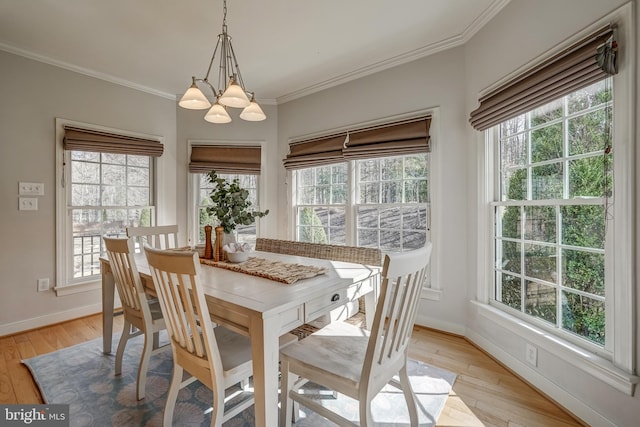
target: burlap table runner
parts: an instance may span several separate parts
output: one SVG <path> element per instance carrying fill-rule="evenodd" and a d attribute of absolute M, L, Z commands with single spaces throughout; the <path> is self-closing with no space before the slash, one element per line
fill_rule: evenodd
<path fill-rule="evenodd" d="M 289 284 L 295 283 L 296 281 L 317 276 L 326 272 L 325 268 L 283 262 L 254 257 L 250 257 L 248 260 L 240 263 L 232 263 L 221 261 L 215 261 L 201 258 L 200 261 L 203 264 L 265 278 L 279 282 Z"/>

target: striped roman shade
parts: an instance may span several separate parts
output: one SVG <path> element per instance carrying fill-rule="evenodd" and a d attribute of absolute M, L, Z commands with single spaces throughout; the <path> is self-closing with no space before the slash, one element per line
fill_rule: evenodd
<path fill-rule="evenodd" d="M 106 153 L 138 155 L 157 157 L 162 156 L 164 148 L 163 144 L 156 140 L 117 134 L 101 131 L 78 128 L 70 126 L 64 126 L 64 131 L 63 146 L 65 150 L 85 151 Z"/>
<path fill-rule="evenodd" d="M 477 130 L 485 130 L 504 121 L 517 116 L 605 78 L 617 72 L 615 57 L 617 50 L 617 42 L 615 38 L 616 27 L 612 25 L 607 25 L 534 67 L 512 79 L 481 98 L 479 107 L 470 114 L 470 123 Z"/>
<path fill-rule="evenodd" d="M 189 167 L 189 172 L 194 173 L 208 173 L 213 170 L 220 174 L 248 174 L 259 175 L 261 171 L 261 146 L 234 145 L 192 145 Z"/>

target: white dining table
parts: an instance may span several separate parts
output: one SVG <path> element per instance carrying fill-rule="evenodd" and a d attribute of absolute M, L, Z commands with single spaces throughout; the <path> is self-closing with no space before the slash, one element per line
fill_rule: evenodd
<path fill-rule="evenodd" d="M 378 293 L 381 267 L 265 252 L 254 252 L 250 256 L 289 263 L 321 267 L 325 268 L 325 273 L 289 284 L 226 269 L 202 264 L 201 279 L 212 320 L 250 337 L 252 350 L 256 427 L 272 427 L 278 425 L 279 357 L 279 337 L 303 324 L 316 319 L 332 310 L 364 295 L 366 307 L 375 307 Z M 103 351 L 110 354 L 112 345 L 115 285 L 108 259 L 101 257 L 103 326 Z M 136 254 L 136 265 L 146 286 L 153 295 L 153 285 L 146 259 L 143 254 Z M 366 310 L 366 324 L 370 328 L 373 321 L 373 310 Z"/>

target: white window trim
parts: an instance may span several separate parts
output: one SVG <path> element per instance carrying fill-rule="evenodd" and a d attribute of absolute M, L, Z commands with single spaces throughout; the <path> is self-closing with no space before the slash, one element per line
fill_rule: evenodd
<path fill-rule="evenodd" d="M 73 247 L 69 232 L 71 225 L 67 210 L 68 205 L 66 184 L 68 185 L 70 177 L 70 166 L 62 168 L 65 152 L 63 142 L 65 133 L 64 126 L 68 125 L 81 128 L 141 138 L 158 140 L 162 143 L 164 138 L 155 135 L 131 132 L 116 128 L 105 127 L 87 123 L 60 118 L 55 118 L 56 156 L 56 248 L 56 283 L 54 287 L 57 296 L 61 296 L 101 289 L 101 277 L 91 279 L 68 281 L 68 265 L 67 261 L 72 254 Z M 157 217 L 157 195 L 155 190 L 157 183 L 157 162 L 152 158 L 151 193 L 153 197 L 153 203 L 156 208 L 154 212 Z M 158 219 L 153 217 L 154 222 Z"/>
<path fill-rule="evenodd" d="M 614 294 L 607 299 L 607 311 L 614 313 L 613 343 L 610 360 L 580 348 L 537 327 L 490 305 L 493 280 L 494 232 L 492 197 L 497 190 L 493 171 L 496 164 L 494 145 L 495 137 L 492 129 L 478 134 L 478 143 L 484 146 L 478 157 L 478 201 L 477 300 L 472 302 L 478 306 L 480 313 L 503 327 L 517 330 L 523 338 L 532 342 L 554 355 L 573 362 L 574 366 L 627 394 L 632 395 L 639 378 L 633 374 L 636 368 L 634 358 L 636 343 L 634 332 L 635 299 L 633 291 L 635 287 L 634 266 L 635 255 L 634 244 L 636 233 L 634 202 L 636 186 L 635 179 L 636 154 L 633 145 L 635 138 L 634 120 L 636 113 L 634 100 L 635 86 L 635 45 L 632 3 L 627 4 L 588 27 L 552 51 L 528 64 L 481 93 L 480 96 L 563 48 L 610 22 L 619 22 L 618 38 L 624 49 L 619 56 L 619 73 L 613 76 L 614 98 L 614 180 L 615 202 L 612 208 L 615 220 L 611 239 L 607 239 L 607 249 L 616 255 L 607 258 L 615 260 L 612 268 L 607 267 L 612 273 Z"/>
<path fill-rule="evenodd" d="M 239 146 L 255 146 L 259 145 L 261 148 L 261 167 L 260 174 L 258 178 L 258 206 L 266 206 L 265 196 L 266 192 L 265 185 L 267 181 L 267 174 L 265 166 L 266 158 L 265 140 L 243 140 L 239 141 L 223 140 L 193 140 L 189 139 L 187 142 L 187 158 L 190 162 L 191 156 L 192 146 L 228 146 L 232 145 Z M 187 238 L 187 246 L 196 246 L 198 239 L 198 232 L 195 228 L 198 223 L 198 212 L 196 205 L 198 198 L 199 187 L 198 174 L 190 173 L 187 166 L 187 189 L 188 193 L 187 206 L 187 227 L 188 231 Z M 257 233 L 259 234 L 259 224 L 256 224 Z"/>

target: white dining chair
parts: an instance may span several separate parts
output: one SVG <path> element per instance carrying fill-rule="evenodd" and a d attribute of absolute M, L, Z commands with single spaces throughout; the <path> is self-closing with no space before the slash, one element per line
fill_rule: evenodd
<path fill-rule="evenodd" d="M 408 407 L 411 426 L 418 426 L 416 399 L 407 375 L 408 346 L 414 325 L 422 287 L 431 254 L 431 242 L 424 247 L 408 252 L 386 255 L 383 265 L 380 294 L 376 307 L 373 326 L 370 332 L 345 322 L 334 322 L 298 342 L 283 348 L 281 354 L 282 385 L 280 427 L 291 426 L 294 401 L 302 405 L 341 426 L 373 426 L 371 401 L 387 383 L 402 390 Z M 323 406 L 319 400 L 299 392 L 300 388 L 309 381 L 359 401 L 359 424 Z M 399 376 L 399 381 L 394 379 L 395 374 Z"/>
<path fill-rule="evenodd" d="M 152 354 L 161 349 L 158 335 L 160 331 L 166 328 L 160 307 L 157 300 L 148 299 L 135 263 L 132 240 L 127 238 L 115 238 L 103 237 L 110 266 L 122 305 L 124 318 L 124 324 L 122 333 L 116 353 L 115 374 L 120 375 L 122 371 L 122 360 L 126 345 L 129 339 L 144 334 L 144 342 L 137 375 L 136 396 L 138 400 L 145 398 L 146 376 Z"/>
<path fill-rule="evenodd" d="M 133 239 L 135 251 L 141 253 L 145 244 L 154 248 L 163 249 L 174 248 L 178 248 L 178 225 L 166 225 L 162 226 L 152 226 L 130 227 L 126 227 L 126 235 Z"/>
<path fill-rule="evenodd" d="M 165 318 L 172 348 L 174 365 L 172 378 L 165 405 L 163 426 L 168 427 L 172 426 L 173 414 L 179 390 L 196 379 L 213 391 L 213 405 L 211 426 L 219 427 L 226 421 L 255 403 L 252 397 L 224 412 L 225 390 L 233 385 L 247 383 L 253 372 L 250 339 L 222 326 L 213 327 L 200 280 L 200 265 L 197 253 L 160 250 L 146 246 L 144 248 L 155 287 Z M 295 336 L 286 333 L 281 339 L 281 347 L 297 340 Z M 191 375 L 190 379 L 183 381 L 184 370 Z"/>

